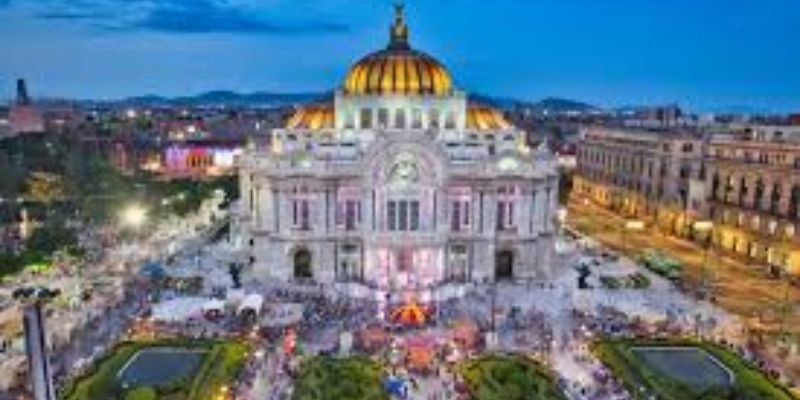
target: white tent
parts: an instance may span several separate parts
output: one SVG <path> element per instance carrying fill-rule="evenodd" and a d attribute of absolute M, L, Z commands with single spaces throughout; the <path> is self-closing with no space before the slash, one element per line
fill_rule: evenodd
<path fill-rule="evenodd" d="M 262 309 L 264 300 L 262 295 L 256 294 L 249 294 L 243 299 L 239 306 L 237 314 L 240 314 L 247 310 L 251 310 L 255 312 L 256 315 L 260 314 Z"/>
<path fill-rule="evenodd" d="M 233 307 L 238 307 L 242 302 L 246 296 L 244 289 L 231 289 L 227 291 L 226 303 Z"/>
<path fill-rule="evenodd" d="M 224 313 L 225 306 L 225 302 L 221 300 L 215 299 L 210 299 L 203 305 L 202 309 L 204 313 L 215 312 Z"/>

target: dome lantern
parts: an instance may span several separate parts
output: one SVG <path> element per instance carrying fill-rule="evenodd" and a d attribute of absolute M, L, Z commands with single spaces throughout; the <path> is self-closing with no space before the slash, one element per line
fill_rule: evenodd
<path fill-rule="evenodd" d="M 399 3 L 395 5 L 395 13 L 393 22 L 389 30 L 390 36 L 388 45 L 385 49 L 369 54 L 361 59 L 350 68 L 343 84 L 343 89 L 346 94 L 355 95 L 423 95 L 446 96 L 452 93 L 452 80 L 448 71 L 439 61 L 427 54 L 411 48 L 409 41 L 409 29 L 406 23 L 403 4 Z"/>
<path fill-rule="evenodd" d="M 388 48 L 391 49 L 403 49 L 407 50 L 410 49 L 408 41 L 408 28 L 405 22 L 404 7 L 402 3 L 398 2 L 395 6 L 395 17 L 393 25 L 390 28 L 390 40 Z"/>

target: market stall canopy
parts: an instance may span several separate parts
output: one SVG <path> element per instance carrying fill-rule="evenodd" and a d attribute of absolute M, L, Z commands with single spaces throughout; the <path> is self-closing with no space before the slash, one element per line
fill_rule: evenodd
<path fill-rule="evenodd" d="M 260 314 L 263 306 L 264 300 L 263 296 L 256 294 L 250 294 L 245 296 L 238 308 L 238 315 L 248 310 L 252 310 L 256 314 Z"/>
<path fill-rule="evenodd" d="M 420 326 L 425 324 L 428 318 L 428 314 L 426 310 L 416 302 L 411 302 L 394 310 L 391 315 L 391 320 L 404 325 L 409 325 Z"/>
<path fill-rule="evenodd" d="M 204 313 L 213 312 L 224 312 L 225 302 L 221 300 L 217 299 L 210 299 L 203 305 L 202 309 Z"/>

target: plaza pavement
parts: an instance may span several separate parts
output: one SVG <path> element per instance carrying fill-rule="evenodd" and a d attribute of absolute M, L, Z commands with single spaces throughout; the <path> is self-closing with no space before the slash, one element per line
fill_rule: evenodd
<path fill-rule="evenodd" d="M 712 249 L 708 256 L 707 270 L 712 282 L 713 292 L 717 304 L 722 308 L 743 318 L 749 327 L 757 327 L 772 335 L 783 328 L 796 337 L 800 336 L 800 288 L 769 277 L 765 268 L 726 255 Z M 644 248 L 657 249 L 684 264 L 685 284 L 688 290 L 696 292 L 701 281 L 704 248 L 692 242 L 666 235 L 649 226 L 641 231 L 623 233 L 624 218 L 608 210 L 593 204 L 580 204 L 572 201 L 568 206 L 567 222 L 569 226 L 609 247 L 636 258 Z M 800 378 L 800 359 L 778 360 L 770 349 L 766 349 L 765 356 L 770 356 L 784 365 L 784 369 L 796 379 Z M 781 309 L 786 303 L 787 298 L 794 306 L 788 313 L 782 314 Z"/>

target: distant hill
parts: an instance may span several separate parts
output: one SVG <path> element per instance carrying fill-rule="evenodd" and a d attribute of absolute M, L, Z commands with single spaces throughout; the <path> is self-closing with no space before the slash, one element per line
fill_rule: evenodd
<path fill-rule="evenodd" d="M 163 107 L 178 106 L 196 107 L 200 106 L 211 107 L 242 107 L 273 108 L 321 101 L 332 98 L 332 92 L 285 93 L 263 92 L 242 93 L 225 90 L 214 90 L 190 96 L 182 96 L 172 97 L 150 94 L 125 98 L 117 100 L 92 100 L 88 99 L 76 101 L 85 105 L 96 104 L 135 106 Z M 536 101 L 529 101 L 506 97 L 497 97 L 480 94 L 472 94 L 468 96 L 471 101 L 483 103 L 505 110 L 526 109 L 540 113 L 586 112 L 600 109 L 599 107 L 580 101 L 555 97 L 549 97 Z M 69 101 L 67 99 L 37 99 L 41 102 Z"/>
<path fill-rule="evenodd" d="M 277 107 L 312 102 L 325 98 L 330 93 L 278 93 L 264 92 L 240 93 L 229 91 L 218 90 L 206 92 L 193 96 L 167 97 L 155 95 L 148 95 L 126 98 L 118 102 L 124 104 L 146 106 L 222 106 L 235 107 L 239 106 L 254 107 Z"/>
<path fill-rule="evenodd" d="M 538 101 L 527 101 L 510 98 L 486 96 L 486 95 L 477 94 L 470 96 L 470 100 L 490 104 L 496 107 L 508 110 L 521 108 L 530 109 L 535 112 L 544 113 L 589 112 L 587 111 L 599 110 L 599 108 L 593 105 L 579 101 L 555 97 L 548 97 Z"/>

